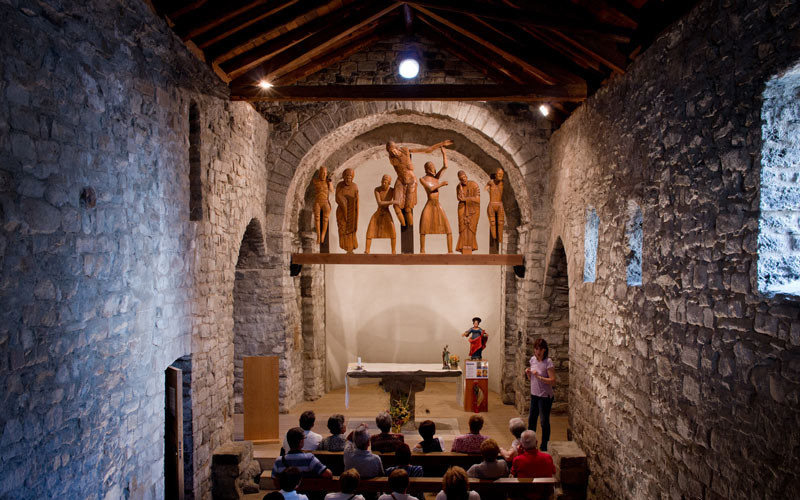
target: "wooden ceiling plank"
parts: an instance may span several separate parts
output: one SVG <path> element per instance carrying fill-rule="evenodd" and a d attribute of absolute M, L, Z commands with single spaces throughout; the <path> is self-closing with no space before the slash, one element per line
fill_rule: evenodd
<path fill-rule="evenodd" d="M 636 20 L 622 12 L 603 0 L 571 0 L 574 4 L 579 5 L 593 14 L 598 21 L 623 28 L 634 30 L 638 28 L 638 24 Z"/>
<path fill-rule="evenodd" d="M 364 35 L 363 34 L 352 40 L 347 40 L 332 50 L 316 58 L 310 63 L 291 72 L 279 76 L 272 81 L 273 85 L 278 86 L 285 86 L 290 85 L 319 71 L 347 58 L 371 45 L 383 37 L 373 31 Z"/>
<path fill-rule="evenodd" d="M 485 74 L 489 78 L 502 83 L 511 83 L 522 84 L 526 81 L 517 76 L 517 72 L 508 68 L 501 63 L 504 59 L 487 57 L 484 46 L 477 46 L 464 37 L 451 30 L 447 30 L 424 16 L 416 16 L 423 24 L 419 34 L 433 38 L 439 42 L 448 51 Z"/>
<path fill-rule="evenodd" d="M 612 36 L 629 42 L 629 33 L 624 29 L 614 26 L 604 26 L 569 4 L 561 1 L 555 8 L 542 3 L 532 4 L 526 3 L 525 8 L 512 8 L 468 0 L 412 0 L 407 3 L 415 6 L 476 16 L 483 18 L 515 23 L 544 28 L 555 28 L 568 32 L 582 32 L 596 36 Z"/>
<path fill-rule="evenodd" d="M 567 34 L 559 32 L 555 30 L 549 30 L 553 35 L 562 39 L 604 64 L 618 74 L 624 74 L 628 63 L 628 57 L 613 48 L 607 47 L 588 38 L 577 34 Z"/>
<path fill-rule="evenodd" d="M 277 74 L 284 74 L 292 71 L 308 63 L 313 58 L 322 53 L 345 37 L 385 15 L 400 6 L 401 2 L 383 3 L 371 2 L 364 8 L 355 12 L 346 8 L 344 20 L 329 24 L 326 28 L 311 35 L 299 43 L 273 56 L 263 56 L 262 45 L 222 64 L 221 67 L 234 79 L 238 79 L 258 66 L 261 65 L 259 79 L 263 78 L 268 81 Z"/>
<path fill-rule="evenodd" d="M 301 0 L 293 0 L 281 4 L 276 7 L 272 4 L 263 5 L 248 12 L 247 15 L 241 15 L 231 19 L 211 29 L 204 33 L 197 35 L 193 40 L 199 47 L 205 49 L 263 20 L 272 16 L 283 15 L 287 10 L 299 8 L 297 5 Z"/>
<path fill-rule="evenodd" d="M 264 17 L 259 20 L 229 34 L 202 46 L 206 52 L 209 59 L 221 62 L 285 34 L 330 13 L 343 5 L 341 0 L 335 0 L 326 2 L 311 4 L 305 1 L 297 3 L 273 15 Z M 318 21 L 310 29 L 320 29 L 324 26 L 324 22 Z"/>
<path fill-rule="evenodd" d="M 209 0 L 196 0 L 185 3 L 184 5 L 169 12 L 167 15 L 173 22 L 183 16 L 203 6 Z"/>
<path fill-rule="evenodd" d="M 249 0 L 251 1 L 225 2 L 210 2 L 186 15 L 181 18 L 174 29 L 177 35 L 184 41 L 192 39 L 205 32 L 220 25 L 220 24 L 247 13 L 260 6 L 264 5 L 268 0 Z"/>
<path fill-rule="evenodd" d="M 231 99 L 255 102 L 278 101 L 332 101 L 345 100 L 349 101 L 374 100 L 397 101 L 397 100 L 496 101 L 540 102 L 583 101 L 586 97 L 586 84 L 572 84 L 552 86 L 543 84 L 528 83 L 520 85 L 457 85 L 447 84 L 425 85 L 396 84 L 392 85 L 352 85 L 300 86 L 296 85 L 270 88 L 266 90 L 250 85 L 240 86 L 231 88 Z"/>
<path fill-rule="evenodd" d="M 464 18 L 459 18 L 457 23 L 423 7 L 415 6 L 422 13 L 442 24 L 479 43 L 484 45 L 508 60 L 519 65 L 526 71 L 544 83 L 552 85 L 562 82 L 572 82 L 581 80 L 580 76 L 558 67 L 549 62 L 541 61 L 532 62 L 518 53 L 519 47 L 514 44 L 508 43 L 486 34 L 486 28 Z"/>

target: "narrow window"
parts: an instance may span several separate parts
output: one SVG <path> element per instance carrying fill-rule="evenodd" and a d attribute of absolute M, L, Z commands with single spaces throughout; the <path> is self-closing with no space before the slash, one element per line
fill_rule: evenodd
<path fill-rule="evenodd" d="M 766 295 L 782 294 L 800 295 L 800 226 L 798 222 L 800 214 L 800 144 L 797 139 L 800 134 L 800 78 L 800 65 L 769 81 L 765 87 L 762 112 L 762 140 L 759 231 L 757 247 L 758 262 L 757 267 L 759 291 Z"/>
<path fill-rule="evenodd" d="M 625 234 L 627 246 L 626 265 L 626 279 L 629 286 L 642 286 L 642 257 L 643 235 L 643 216 L 640 207 L 633 201 L 629 201 L 628 206 L 628 219 Z"/>
<path fill-rule="evenodd" d="M 596 278 L 596 265 L 598 242 L 599 218 L 594 208 L 590 207 L 586 211 L 584 246 L 584 282 L 594 282 Z"/>
<path fill-rule="evenodd" d="M 190 197 L 189 201 L 190 205 L 190 220 L 197 221 L 203 219 L 202 193 L 201 168 L 201 123 L 199 109 L 197 103 L 192 101 L 189 108 L 189 179 Z"/>

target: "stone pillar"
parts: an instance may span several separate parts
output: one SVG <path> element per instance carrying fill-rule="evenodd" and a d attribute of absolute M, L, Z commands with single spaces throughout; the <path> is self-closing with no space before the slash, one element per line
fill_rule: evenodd
<path fill-rule="evenodd" d="M 261 469 L 258 461 L 253 459 L 253 446 L 251 441 L 238 441 L 226 443 L 214 450 L 211 469 L 212 483 L 212 499 L 217 500 L 238 500 L 243 498 L 244 494 L 259 493 L 258 479 Z"/>
<path fill-rule="evenodd" d="M 555 496 L 556 500 L 582 500 L 586 498 L 589 472 L 586 455 L 580 447 L 573 441 L 551 441 L 548 446 L 548 450 L 552 457 L 557 470 L 556 477 L 560 482 L 560 487 L 556 489 Z"/>

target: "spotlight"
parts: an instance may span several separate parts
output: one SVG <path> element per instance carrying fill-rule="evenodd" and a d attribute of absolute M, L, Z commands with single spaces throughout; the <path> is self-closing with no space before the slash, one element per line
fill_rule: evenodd
<path fill-rule="evenodd" d="M 261 80 L 258 85 L 263 89 L 268 89 L 273 87 L 274 86 L 270 83 L 264 80 Z"/>
<path fill-rule="evenodd" d="M 549 107 L 545 104 L 541 104 L 539 108 L 540 113 L 545 117 L 547 117 L 548 116 L 550 111 Z"/>
<path fill-rule="evenodd" d="M 419 71 L 419 64 L 417 60 L 410 58 L 402 60 L 399 66 L 399 72 L 400 76 L 406 79 L 410 79 L 414 78 L 418 75 Z"/>

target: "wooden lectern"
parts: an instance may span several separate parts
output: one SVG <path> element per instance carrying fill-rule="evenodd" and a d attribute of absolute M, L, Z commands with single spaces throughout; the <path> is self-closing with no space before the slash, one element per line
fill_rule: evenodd
<path fill-rule="evenodd" d="M 244 434 L 244 439 L 258 444 L 273 443 L 279 443 L 279 384 L 279 358 L 275 356 L 243 357 L 243 370 Z"/>
<path fill-rule="evenodd" d="M 464 407 L 464 411 L 477 413 L 488 411 L 488 361 L 479 361 L 467 360 L 465 363 L 465 370 Z"/>

